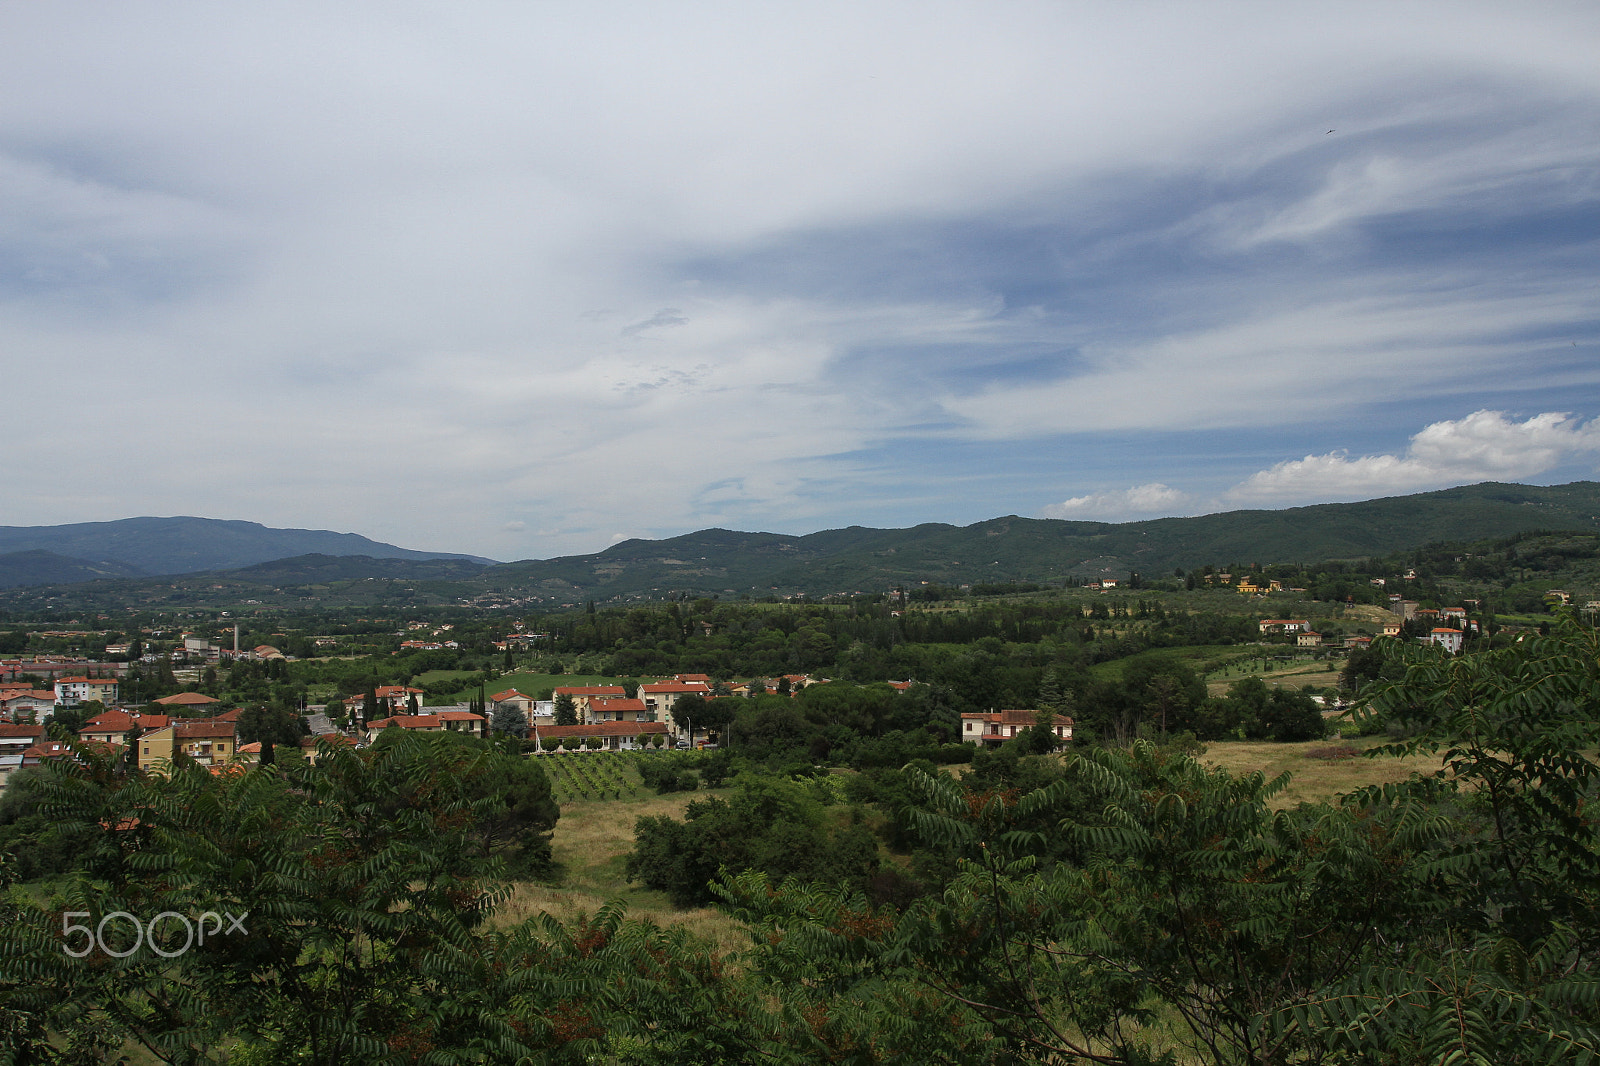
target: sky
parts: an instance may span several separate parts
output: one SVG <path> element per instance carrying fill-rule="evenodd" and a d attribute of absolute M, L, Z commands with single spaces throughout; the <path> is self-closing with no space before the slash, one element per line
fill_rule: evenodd
<path fill-rule="evenodd" d="M 0 0 L 0 377 L 9 423 L 0 471 L 0 525 L 46 525 L 150 515 L 192 515 L 357 533 L 410 548 L 517 559 L 595 552 L 628 537 L 660 538 L 708 527 L 785 532 L 1025 516 L 1119 521 L 1391 496 L 1489 480 L 1547 484 L 1600 478 L 1600 7 L 1584 3 L 907 2 L 560 3 L 120 4 Z"/>

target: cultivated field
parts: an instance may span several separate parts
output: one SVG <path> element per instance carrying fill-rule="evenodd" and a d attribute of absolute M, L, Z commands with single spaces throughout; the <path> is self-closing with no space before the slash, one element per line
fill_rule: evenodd
<path fill-rule="evenodd" d="M 1337 686 L 1343 661 L 1317 660 L 1310 658 L 1279 659 L 1264 655 L 1256 657 L 1243 657 L 1207 675 L 1207 694 L 1213 696 L 1225 696 L 1230 685 L 1247 677 L 1259 677 L 1271 684 L 1285 685 L 1295 688 L 1310 685 L 1325 688 Z"/>

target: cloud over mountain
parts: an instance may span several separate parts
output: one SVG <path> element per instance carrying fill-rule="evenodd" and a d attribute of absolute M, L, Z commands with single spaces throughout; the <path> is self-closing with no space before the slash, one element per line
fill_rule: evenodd
<path fill-rule="evenodd" d="M 399 8 L 377 3 L 210 6 L 167 0 L 131 7 L 63 0 L 0 6 L 0 363 L 14 409 L 57 413 L 7 441 L 7 520 L 38 524 L 199 512 L 289 526 L 338 526 L 388 541 L 512 558 L 597 550 L 619 529 L 660 537 L 710 525 L 795 532 L 858 523 L 966 522 L 1004 513 L 1136 514 L 1221 498 L 1288 499 L 1298 492 L 1539 465 L 1446 462 L 1407 445 L 1407 434 L 1478 411 L 1600 411 L 1600 337 L 1592 286 L 1600 267 L 1600 21 L 1587 6 L 1357 0 L 1311 14 L 1292 5 L 898 3 L 830 0 L 796 8 L 717 2 L 670 10 L 620 3 Z"/>
<path fill-rule="evenodd" d="M 1518 423 L 1499 411 L 1479 410 L 1459 420 L 1432 423 L 1413 436 L 1405 453 L 1370 455 L 1353 458 L 1340 451 L 1281 462 L 1252 475 L 1229 491 L 1226 498 L 1239 504 L 1303 502 L 1310 500 L 1360 499 L 1477 481 L 1513 481 L 1545 473 L 1564 462 L 1600 454 L 1600 420 L 1583 421 L 1567 413 L 1541 413 Z"/>

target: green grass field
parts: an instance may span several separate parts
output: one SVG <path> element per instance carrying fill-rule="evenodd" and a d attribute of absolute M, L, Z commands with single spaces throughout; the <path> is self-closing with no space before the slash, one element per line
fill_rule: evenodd
<path fill-rule="evenodd" d="M 1343 660 L 1318 660 L 1287 645 L 1208 645 L 1165 649 L 1153 649 L 1122 659 L 1096 664 L 1089 669 L 1092 675 L 1102 680 L 1121 681 L 1129 664 L 1157 660 L 1176 660 L 1184 662 L 1207 681 L 1209 695 L 1224 695 L 1228 684 L 1253 675 L 1271 681 L 1291 680 L 1296 686 L 1310 684 L 1324 687 L 1336 683 Z"/>
<path fill-rule="evenodd" d="M 1268 682 L 1298 688 L 1309 685 L 1324 688 L 1336 686 L 1339 681 L 1342 661 L 1319 661 L 1307 659 L 1284 662 L 1265 660 L 1248 660 L 1230 665 L 1207 675 L 1207 693 L 1213 696 L 1224 696 L 1232 683 L 1247 677 L 1259 677 Z"/>
<path fill-rule="evenodd" d="M 1188 664 L 1195 672 L 1203 675 L 1220 668 L 1223 664 L 1245 656 L 1250 649 L 1236 645 L 1198 645 L 1186 647 L 1151 649 L 1128 657 L 1095 664 L 1089 668 L 1090 674 L 1101 680 L 1120 681 L 1127 666 L 1132 663 L 1154 660 L 1179 660 Z"/>

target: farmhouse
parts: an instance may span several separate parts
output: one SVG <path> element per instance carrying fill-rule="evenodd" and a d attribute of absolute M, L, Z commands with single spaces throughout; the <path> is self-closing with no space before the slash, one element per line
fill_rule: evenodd
<path fill-rule="evenodd" d="M 965 742 L 983 746 L 997 746 L 1024 733 L 1037 723 L 1039 711 L 1022 709 L 1009 709 L 989 712 L 962 712 L 962 738 Z M 1074 722 L 1072 718 L 1058 714 L 1053 716 L 1053 731 L 1059 745 L 1071 740 Z"/>

